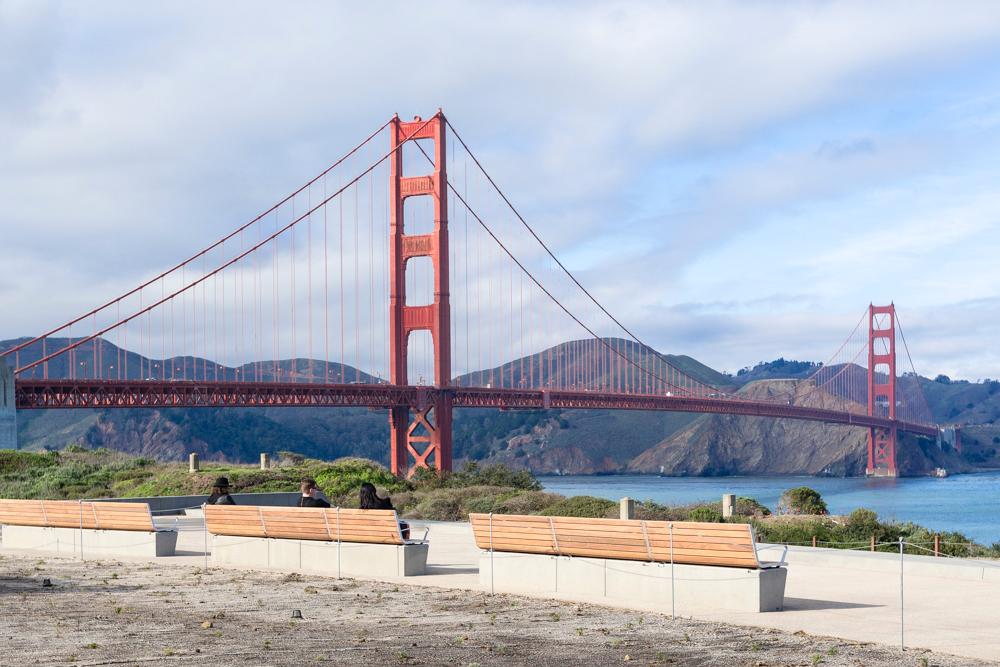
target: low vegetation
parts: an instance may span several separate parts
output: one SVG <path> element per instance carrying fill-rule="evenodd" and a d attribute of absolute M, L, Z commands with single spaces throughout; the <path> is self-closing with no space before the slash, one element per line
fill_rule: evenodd
<path fill-rule="evenodd" d="M 443 476 L 422 470 L 410 480 L 400 480 L 378 463 L 361 458 L 343 458 L 332 462 L 306 458 L 290 452 L 282 452 L 268 471 L 247 465 L 219 463 L 204 464 L 198 473 L 189 473 L 185 464 L 159 462 L 106 449 L 88 450 L 74 446 L 61 451 L 41 453 L 0 450 L 0 497 L 62 499 L 188 495 L 208 495 L 215 477 L 226 476 L 236 492 L 296 491 L 302 478 L 313 477 L 336 506 L 357 506 L 357 492 L 362 482 L 371 482 L 384 494 L 389 494 L 401 514 L 413 519 L 464 521 L 470 512 L 609 518 L 618 516 L 618 502 L 590 496 L 567 497 L 543 491 L 540 483 L 528 472 L 499 464 L 485 465 L 470 463 L 458 471 Z M 784 493 L 776 515 L 752 498 L 737 498 L 735 516 L 724 520 L 719 501 L 670 506 L 648 501 L 636 503 L 636 518 L 650 520 L 752 523 L 760 541 L 808 546 L 815 536 L 818 546 L 845 548 L 869 548 L 873 535 L 879 551 L 897 551 L 900 537 L 907 543 L 906 553 L 927 553 L 933 546 L 935 533 L 917 524 L 881 521 L 874 511 L 859 508 L 846 517 L 830 516 L 820 494 L 808 487 L 799 487 Z M 941 553 L 953 556 L 1000 557 L 1000 542 L 989 547 L 977 544 L 958 532 L 938 533 Z"/>

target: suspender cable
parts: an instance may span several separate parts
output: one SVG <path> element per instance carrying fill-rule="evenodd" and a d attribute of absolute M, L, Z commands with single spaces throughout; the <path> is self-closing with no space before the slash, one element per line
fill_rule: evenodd
<path fill-rule="evenodd" d="M 193 288 L 211 276 L 219 273 L 240 261 L 256 249 L 276 238 L 281 234 L 292 228 L 304 219 L 304 215 L 293 220 L 259 243 L 237 255 L 215 269 L 207 276 L 198 279 L 172 293 L 170 299 Z M 324 205 L 335 197 L 339 196 L 345 189 L 359 180 L 389 158 L 394 150 L 390 150 L 346 184 L 315 207 Z M 112 324 L 106 326 L 95 334 L 101 335 L 138 318 L 164 303 L 166 299 L 160 299 L 141 310 Z M 90 342 L 94 337 L 93 335 L 82 338 L 57 352 L 37 360 L 20 369 L 19 372 L 23 372 L 50 360 L 54 356 L 73 351 L 83 344 Z M 430 119 L 414 130 L 414 134 L 422 130 L 431 120 Z"/>

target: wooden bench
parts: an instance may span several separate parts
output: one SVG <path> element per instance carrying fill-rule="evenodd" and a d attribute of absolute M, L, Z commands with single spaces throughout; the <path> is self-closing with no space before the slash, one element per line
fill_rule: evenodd
<path fill-rule="evenodd" d="M 499 580 L 504 591 L 530 592 L 524 588 L 587 597 L 659 600 L 665 591 L 667 602 L 680 600 L 682 590 L 687 589 L 684 599 L 687 609 L 731 608 L 760 611 L 781 610 L 786 572 L 783 561 L 774 564 L 759 559 L 752 527 L 746 524 L 677 522 L 486 514 L 470 514 L 476 544 L 482 551 L 480 572 L 482 583 L 495 591 Z M 738 584 L 742 577 L 748 585 Z"/>
<path fill-rule="evenodd" d="M 423 539 L 407 540 L 403 538 L 396 513 L 392 510 L 375 510 L 217 505 L 205 505 L 206 530 L 213 535 L 212 562 L 242 566 L 302 570 L 341 574 L 345 573 L 366 576 L 410 576 L 425 573 L 428 545 L 425 532 Z"/>
<path fill-rule="evenodd" d="M 169 530 L 159 530 L 155 527 L 148 504 L 142 503 L 89 501 L 0 499 L 0 525 L 4 525 L 3 544 L 5 548 L 39 549 L 82 554 L 89 548 L 95 556 L 112 555 L 164 556 L 175 554 L 177 532 Z"/>

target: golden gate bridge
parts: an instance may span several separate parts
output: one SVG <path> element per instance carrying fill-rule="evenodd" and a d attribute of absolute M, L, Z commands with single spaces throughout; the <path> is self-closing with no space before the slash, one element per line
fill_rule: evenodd
<path fill-rule="evenodd" d="M 839 349 L 807 378 L 761 396 L 714 385 L 644 342 L 568 269 L 513 204 L 442 112 L 427 119 L 389 120 L 310 181 L 256 217 L 186 259 L 99 306 L 0 353 L 16 409 L 230 407 L 370 407 L 389 411 L 390 460 L 393 473 L 406 476 L 419 467 L 452 468 L 452 415 L 455 408 L 660 410 L 809 420 L 868 429 L 868 474 L 895 476 L 899 432 L 940 437 L 914 371 L 894 306 L 869 306 Z M 905 352 L 906 370 L 897 370 L 897 350 Z"/>

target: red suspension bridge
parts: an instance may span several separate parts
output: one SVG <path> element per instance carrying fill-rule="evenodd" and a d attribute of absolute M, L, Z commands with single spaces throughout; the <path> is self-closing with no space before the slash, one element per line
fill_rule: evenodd
<path fill-rule="evenodd" d="M 868 429 L 868 473 L 895 476 L 897 439 L 900 431 L 938 437 L 911 363 L 894 306 L 870 307 L 835 354 L 809 377 L 763 395 L 710 385 L 643 342 L 568 270 L 513 205 L 441 112 L 405 123 L 396 116 L 314 178 L 258 216 L 178 264 L 80 316 L 0 353 L 0 364 L 14 370 L 3 389 L 13 389 L 17 409 L 179 407 L 363 406 L 389 410 L 391 470 L 404 475 L 423 465 L 449 471 L 452 463 L 452 414 L 454 408 L 663 410 L 811 420 Z M 906 351 L 906 372 L 897 371 L 897 348 Z"/>

